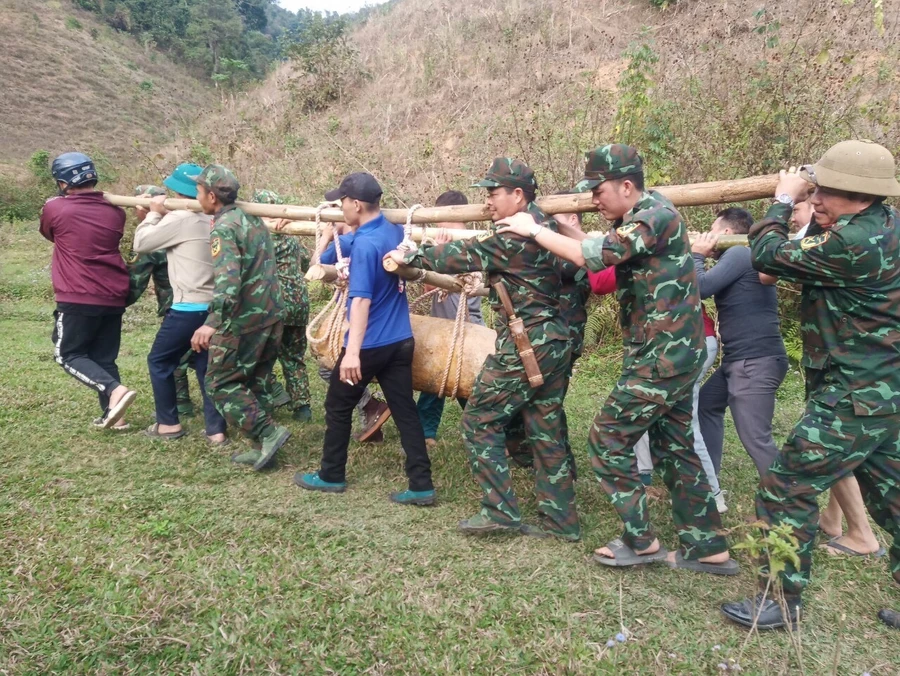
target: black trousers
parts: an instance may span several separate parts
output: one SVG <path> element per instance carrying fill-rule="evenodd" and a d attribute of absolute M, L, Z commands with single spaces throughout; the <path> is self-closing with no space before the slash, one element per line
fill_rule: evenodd
<path fill-rule="evenodd" d="M 412 382 L 412 361 L 415 339 L 410 339 L 377 348 L 361 350 L 360 357 L 362 379 L 355 385 L 350 385 L 340 379 L 340 366 L 344 356 L 344 350 L 332 371 L 325 403 L 326 429 L 321 467 L 318 475 L 327 482 L 344 482 L 354 410 L 368 384 L 377 377 L 400 434 L 402 447 L 406 455 L 405 469 L 411 491 L 433 490 L 430 461 L 427 453 L 424 434 L 413 397 Z"/>
<path fill-rule="evenodd" d="M 105 415 L 109 407 L 109 394 L 120 385 L 118 368 L 116 362 L 119 353 L 122 321 L 122 309 L 113 309 L 108 313 L 93 312 L 86 314 L 72 313 L 58 308 L 54 313 L 55 321 L 52 337 L 56 362 L 78 381 L 98 392 L 100 405 Z"/>

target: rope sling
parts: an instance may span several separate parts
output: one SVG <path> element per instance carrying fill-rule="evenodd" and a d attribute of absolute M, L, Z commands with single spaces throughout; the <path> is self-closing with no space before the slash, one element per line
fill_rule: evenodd
<path fill-rule="evenodd" d="M 336 363 L 342 347 L 349 275 L 349 262 L 342 254 L 339 237 L 334 237 L 338 276 L 334 283 L 335 291 L 330 300 L 307 326 L 307 338 L 312 352 L 318 357 Z M 456 314 L 448 358 L 441 376 L 440 395 L 456 398 L 461 381 L 466 329 L 469 318 L 468 299 L 484 285 L 482 273 L 478 272 L 456 275 L 462 286 Z M 405 234 L 397 249 L 406 252 L 417 250 L 418 246 L 412 239 L 412 221 L 415 211 L 424 206 L 417 204 L 409 208 L 403 230 Z M 322 225 L 321 214 L 324 209 L 333 207 L 335 203 L 325 202 L 316 207 L 315 218 L 316 230 L 314 264 L 320 264 Z M 424 301 L 435 296 L 441 301 L 447 298 L 448 291 L 436 288 L 420 295 L 409 303 L 411 309 L 424 305 Z M 456 361 L 455 377 L 451 391 L 447 391 L 454 360 Z M 422 245 L 434 244 L 433 240 L 425 237 L 426 226 L 422 225 Z M 400 291 L 406 290 L 406 280 L 400 279 L 399 284 Z M 422 281 L 425 273 L 424 269 L 414 281 Z"/>

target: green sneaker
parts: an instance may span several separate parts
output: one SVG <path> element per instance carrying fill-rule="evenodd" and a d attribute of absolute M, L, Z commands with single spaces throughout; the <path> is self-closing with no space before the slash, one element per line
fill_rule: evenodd
<path fill-rule="evenodd" d="M 231 461 L 236 464 L 252 466 L 256 464 L 263 453 L 259 450 L 252 449 L 241 453 L 232 454 Z"/>
<path fill-rule="evenodd" d="M 312 418 L 312 414 L 310 406 L 302 406 L 293 411 L 292 416 L 293 419 L 299 422 L 309 422 Z"/>
<path fill-rule="evenodd" d="M 520 528 L 520 532 L 524 535 L 541 539 L 556 538 L 568 542 L 577 542 L 581 540 L 581 534 L 567 534 L 550 531 L 544 529 L 539 526 L 530 524 L 523 524 Z"/>
<path fill-rule="evenodd" d="M 282 407 L 291 403 L 291 398 L 279 381 L 275 379 L 271 394 L 271 398 L 272 404 L 276 409 Z"/>
<path fill-rule="evenodd" d="M 491 533 L 520 534 L 520 524 L 511 522 L 503 523 L 495 521 L 482 513 L 479 513 L 469 518 L 460 521 L 458 525 L 458 530 L 465 534 L 472 535 L 477 535 Z"/>
<path fill-rule="evenodd" d="M 389 497 L 390 501 L 396 504 L 406 505 L 425 506 L 435 505 L 436 499 L 436 491 L 432 488 L 431 490 L 419 491 L 408 490 L 390 493 Z"/>
<path fill-rule="evenodd" d="M 253 468 L 256 472 L 263 469 L 272 462 L 277 452 L 287 441 L 290 437 L 291 433 L 287 428 L 280 426 L 273 426 L 267 434 L 260 438 L 262 445 L 261 455 L 258 460 L 254 463 Z"/>

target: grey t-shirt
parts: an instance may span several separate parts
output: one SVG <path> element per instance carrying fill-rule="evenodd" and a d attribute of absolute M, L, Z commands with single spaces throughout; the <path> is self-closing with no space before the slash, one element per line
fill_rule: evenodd
<path fill-rule="evenodd" d="M 433 300 L 431 316 L 441 318 L 455 320 L 459 306 L 460 294 L 455 293 L 448 294 L 442 302 L 436 295 Z M 481 312 L 481 298 L 477 296 L 468 298 L 469 316 L 469 322 L 483 326 L 484 324 Z"/>
<path fill-rule="evenodd" d="M 752 266 L 750 248 L 745 246 L 731 247 L 723 252 L 718 261 L 710 270 L 706 271 L 704 256 L 697 254 L 693 255 L 702 300 L 713 296 L 718 313 L 718 326 L 723 345 L 723 361 L 728 362 L 767 356 L 786 356 L 780 329 L 776 287 L 762 285 L 758 273 Z"/>

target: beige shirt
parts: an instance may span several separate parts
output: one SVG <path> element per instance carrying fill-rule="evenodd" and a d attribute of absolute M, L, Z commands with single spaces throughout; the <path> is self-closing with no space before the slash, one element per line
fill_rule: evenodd
<path fill-rule="evenodd" d="M 213 217 L 185 210 L 176 210 L 162 216 L 151 211 L 135 231 L 133 250 L 138 253 L 149 253 L 161 250 L 167 251 L 168 273 L 173 292 L 173 303 L 208 303 L 212 301 L 214 284 L 213 267 L 209 240 Z"/>

